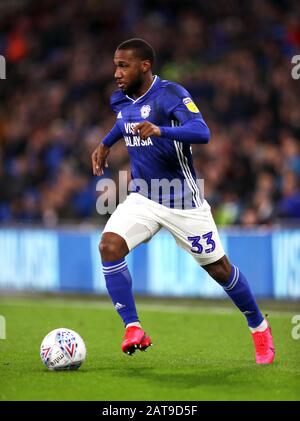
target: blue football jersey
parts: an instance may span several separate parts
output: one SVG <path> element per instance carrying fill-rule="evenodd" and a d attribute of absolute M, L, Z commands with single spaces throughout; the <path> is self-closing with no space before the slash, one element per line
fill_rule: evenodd
<path fill-rule="evenodd" d="M 192 160 L 192 153 L 191 144 L 184 142 L 180 142 L 174 139 L 152 136 L 142 140 L 133 130 L 138 123 L 148 121 L 158 126 L 169 127 L 183 125 L 192 119 L 205 125 L 202 116 L 187 90 L 179 84 L 165 80 L 161 80 L 158 76 L 154 76 L 153 82 L 147 93 L 136 99 L 131 98 L 119 90 L 114 92 L 111 97 L 111 106 L 117 117 L 116 123 L 124 138 L 130 158 L 132 179 L 130 189 L 132 191 L 138 192 L 146 197 L 159 203 L 172 208 L 187 209 L 201 206 L 203 199 L 202 190 L 197 182 Z"/>

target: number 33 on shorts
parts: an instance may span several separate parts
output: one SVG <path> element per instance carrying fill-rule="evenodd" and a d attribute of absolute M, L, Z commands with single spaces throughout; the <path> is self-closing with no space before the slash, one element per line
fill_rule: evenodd
<path fill-rule="evenodd" d="M 206 253 L 210 253 L 214 251 L 216 246 L 215 242 L 212 238 L 212 231 L 200 236 L 191 236 L 187 237 L 188 241 L 191 242 L 191 252 L 194 253 L 199 254 L 203 253 L 203 251 Z"/>

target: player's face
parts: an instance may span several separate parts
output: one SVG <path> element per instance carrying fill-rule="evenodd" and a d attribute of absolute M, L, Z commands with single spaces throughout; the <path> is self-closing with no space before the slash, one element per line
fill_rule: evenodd
<path fill-rule="evenodd" d="M 131 50 L 116 50 L 114 57 L 114 63 L 116 67 L 115 74 L 114 76 L 116 80 L 118 87 L 123 93 L 128 95 L 132 95 L 138 92 L 143 83 L 144 79 L 145 71 L 147 69 L 148 65 L 147 61 L 143 60 L 135 56 L 135 51 Z"/>

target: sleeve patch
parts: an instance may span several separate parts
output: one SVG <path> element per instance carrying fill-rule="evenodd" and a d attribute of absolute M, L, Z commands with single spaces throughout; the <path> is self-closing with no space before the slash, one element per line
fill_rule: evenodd
<path fill-rule="evenodd" d="M 188 110 L 194 113 L 199 113 L 199 110 L 196 105 L 190 97 L 186 97 L 188 98 L 184 98 L 183 101 L 184 105 L 186 106 Z"/>

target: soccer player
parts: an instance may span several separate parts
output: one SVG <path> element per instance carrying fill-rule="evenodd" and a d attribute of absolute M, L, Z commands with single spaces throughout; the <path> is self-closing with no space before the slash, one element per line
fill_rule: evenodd
<path fill-rule="evenodd" d="M 245 316 L 253 338 L 257 364 L 268 364 L 273 362 L 275 354 L 270 327 L 260 311 L 246 279 L 238 267 L 230 263 L 224 252 L 209 206 L 196 181 L 196 177 L 192 162 L 191 144 L 206 144 L 210 137 L 210 131 L 189 93 L 181 85 L 160 78 L 151 72 L 155 55 L 152 47 L 142 39 L 135 38 L 125 41 L 118 46 L 114 54 L 115 77 L 119 89 L 111 95 L 111 106 L 116 115 L 116 123 L 92 154 L 93 175 L 103 175 L 110 149 L 121 137 L 125 140 L 131 163 L 131 192 L 124 202 L 119 205 L 106 224 L 99 247 L 101 255 L 106 286 L 115 308 L 123 320 L 125 327 L 125 334 L 122 344 L 122 351 L 130 355 L 137 349 L 144 350 L 151 345 L 151 340 L 141 326 L 134 300 L 131 276 L 124 257 L 138 245 L 150 239 L 164 226 L 173 236 L 177 244 L 193 256 L 199 265 L 203 267 L 215 281 L 219 283 L 234 303 Z M 172 187 L 168 192 L 160 188 L 154 182 L 168 181 Z"/>

